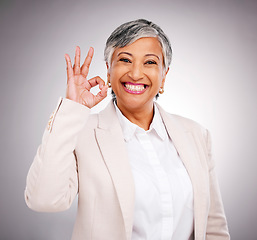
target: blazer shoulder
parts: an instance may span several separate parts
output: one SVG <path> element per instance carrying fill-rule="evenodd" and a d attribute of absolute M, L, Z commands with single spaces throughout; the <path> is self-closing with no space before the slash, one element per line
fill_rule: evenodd
<path fill-rule="evenodd" d="M 208 129 L 203 126 L 197 122 L 193 120 L 179 115 L 173 114 L 169 114 L 171 118 L 175 119 L 184 129 L 186 131 L 191 133 L 195 138 L 200 140 L 207 148 L 210 148 L 211 146 L 211 135 Z"/>
<path fill-rule="evenodd" d="M 169 116 L 177 121 L 181 124 L 187 129 L 190 130 L 195 129 L 202 130 L 206 130 L 206 128 L 197 122 L 193 120 L 186 117 L 174 114 L 168 113 Z"/>
<path fill-rule="evenodd" d="M 192 134 L 201 138 L 207 139 L 209 134 L 209 131 L 203 126 L 197 122 L 193 120 L 186 117 L 171 113 L 165 112 L 166 117 L 169 119 L 170 123 L 175 125 L 175 126 L 180 128 L 182 131 L 182 129 L 186 132 L 191 132 Z"/>
<path fill-rule="evenodd" d="M 197 122 L 191 119 L 176 114 L 170 113 L 165 110 L 157 103 L 156 104 L 165 123 L 167 120 L 171 124 L 184 130 L 185 131 L 195 131 L 206 132 L 206 128 Z"/>

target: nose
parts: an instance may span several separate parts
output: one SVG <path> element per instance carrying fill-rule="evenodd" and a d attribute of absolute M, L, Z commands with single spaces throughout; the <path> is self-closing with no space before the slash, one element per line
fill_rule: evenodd
<path fill-rule="evenodd" d="M 131 66 L 131 67 L 128 73 L 128 76 L 135 81 L 137 81 L 143 78 L 144 72 L 143 74 L 143 70 L 141 64 L 137 63 L 133 63 Z"/>

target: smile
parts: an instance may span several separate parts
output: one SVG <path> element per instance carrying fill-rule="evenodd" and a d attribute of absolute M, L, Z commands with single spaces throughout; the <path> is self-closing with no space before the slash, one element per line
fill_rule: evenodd
<path fill-rule="evenodd" d="M 125 91 L 133 94 L 140 94 L 144 92 L 148 87 L 147 85 L 143 84 L 136 84 L 127 82 L 123 84 Z"/>

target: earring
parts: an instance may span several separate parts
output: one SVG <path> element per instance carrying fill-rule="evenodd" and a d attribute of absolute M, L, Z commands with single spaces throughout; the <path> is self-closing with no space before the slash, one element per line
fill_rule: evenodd
<path fill-rule="evenodd" d="M 108 87 L 111 88 L 111 84 L 109 80 L 107 82 Z"/>
<path fill-rule="evenodd" d="M 162 86 L 159 91 L 160 94 L 163 94 L 164 92 L 164 90 Z"/>

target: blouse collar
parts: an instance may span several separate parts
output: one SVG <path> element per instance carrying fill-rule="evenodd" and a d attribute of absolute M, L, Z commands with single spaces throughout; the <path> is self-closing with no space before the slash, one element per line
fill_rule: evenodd
<path fill-rule="evenodd" d="M 168 136 L 162 119 L 160 114 L 158 108 L 154 102 L 154 114 L 152 122 L 150 126 L 149 130 L 145 130 L 137 125 L 128 120 L 122 113 L 118 107 L 117 106 L 116 101 L 114 101 L 114 104 L 119 121 L 123 132 L 124 140 L 127 142 L 132 138 L 134 134 L 139 133 L 148 133 L 154 131 L 155 131 L 158 136 L 159 136 L 161 140 L 165 140 Z"/>

